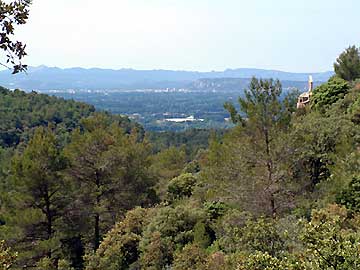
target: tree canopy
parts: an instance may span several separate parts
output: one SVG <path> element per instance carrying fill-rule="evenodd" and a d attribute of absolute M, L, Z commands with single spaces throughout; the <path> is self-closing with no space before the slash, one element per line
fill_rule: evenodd
<path fill-rule="evenodd" d="M 360 78 L 360 50 L 354 44 L 353 46 L 349 46 L 345 51 L 341 53 L 334 64 L 334 69 L 336 74 L 341 78 L 347 81 L 352 81 L 358 78 Z"/>

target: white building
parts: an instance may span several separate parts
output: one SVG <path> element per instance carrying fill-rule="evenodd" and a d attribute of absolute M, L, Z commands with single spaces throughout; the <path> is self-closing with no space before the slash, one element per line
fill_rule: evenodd
<path fill-rule="evenodd" d="M 170 122 L 182 123 L 185 122 L 191 122 L 198 121 L 202 122 L 205 120 L 203 119 L 198 118 L 200 119 L 193 118 L 195 117 L 193 115 L 185 118 L 169 118 L 165 119 L 165 121 Z"/>

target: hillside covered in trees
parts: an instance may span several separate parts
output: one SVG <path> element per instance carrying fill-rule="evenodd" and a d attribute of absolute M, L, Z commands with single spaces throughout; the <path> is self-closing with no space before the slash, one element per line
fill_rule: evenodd
<path fill-rule="evenodd" d="M 182 134 L 168 133 L 145 133 L 143 129 L 126 118 L 102 112 L 96 112 L 92 106 L 39 94 L 1 89 L 0 157 L 0 269 L 79 270 L 162 269 L 270 270 L 281 269 L 298 270 L 360 269 L 360 56 L 358 47 L 351 47 L 340 55 L 335 64 L 336 75 L 314 89 L 310 105 L 296 110 L 297 92 L 282 93 L 282 85 L 278 80 L 253 78 L 239 103 L 240 112 L 231 102 L 224 105 L 236 127 L 226 131 L 188 131 Z"/>

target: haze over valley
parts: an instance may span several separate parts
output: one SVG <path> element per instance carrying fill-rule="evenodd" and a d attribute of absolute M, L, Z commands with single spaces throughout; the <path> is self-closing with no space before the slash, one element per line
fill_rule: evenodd
<path fill-rule="evenodd" d="M 8 71 L 0 71 L 0 78 L 3 85 L 11 89 L 15 88 L 39 92 L 84 102 L 94 105 L 97 109 L 128 116 L 133 120 L 142 124 L 146 130 L 159 131 L 171 130 L 178 131 L 194 128 L 227 128 L 233 125 L 229 122 L 229 114 L 222 105 L 226 102 L 236 102 L 238 95 L 242 96 L 245 88 L 247 88 L 253 76 L 260 78 L 280 78 L 285 93 L 296 88 L 303 92 L 308 86 L 308 73 L 295 73 L 272 70 L 243 68 L 209 72 L 158 70 L 144 70 L 124 69 L 116 70 L 95 68 L 91 69 L 77 68 L 64 69 L 41 66 L 38 67 L 30 67 L 26 73 L 13 75 Z M 312 73 L 316 86 L 327 80 L 334 72 Z M 171 118 L 184 119 L 179 121 L 172 121 Z M 194 120 L 188 120 L 191 116 Z"/>

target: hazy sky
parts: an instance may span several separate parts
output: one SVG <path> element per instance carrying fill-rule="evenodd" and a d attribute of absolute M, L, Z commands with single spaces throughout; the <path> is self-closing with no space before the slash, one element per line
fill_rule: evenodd
<path fill-rule="evenodd" d="M 116 68 L 198 70 L 205 71 L 244 67 L 267 68 L 299 72 L 309 72 L 330 70 L 337 55 L 350 44 L 360 45 L 360 31 L 359 22 L 360 0 L 33 0 L 30 19 L 27 25 L 18 28 L 18 36 L 28 44 L 27 64 L 66 67 L 91 67 Z"/>

